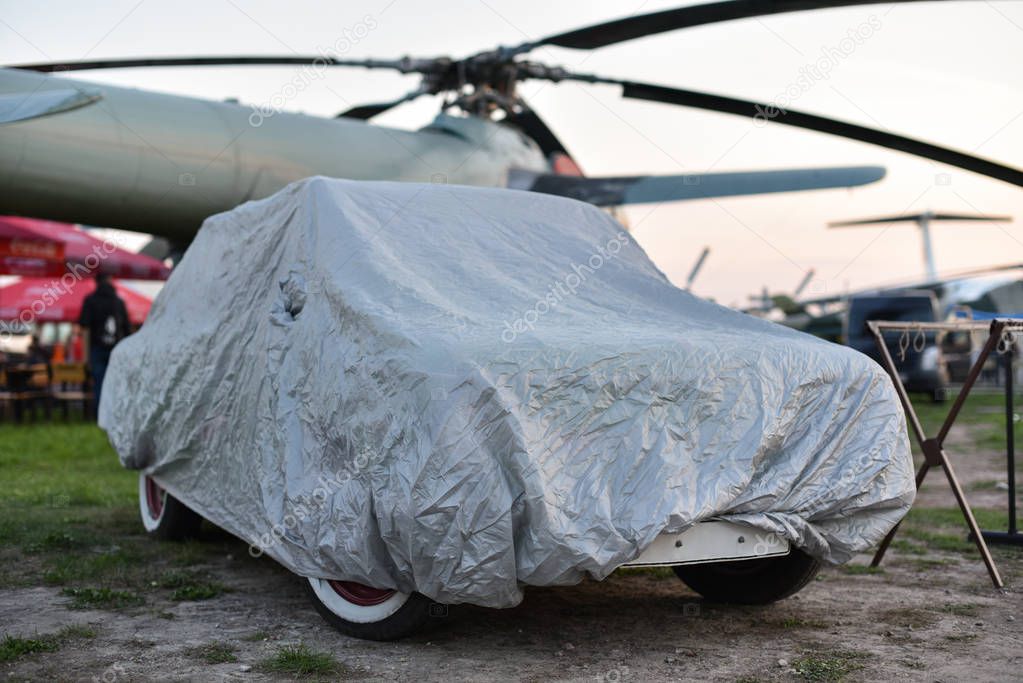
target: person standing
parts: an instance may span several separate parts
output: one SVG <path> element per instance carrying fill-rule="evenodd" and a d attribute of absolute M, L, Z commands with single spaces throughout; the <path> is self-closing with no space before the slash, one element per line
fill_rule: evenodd
<path fill-rule="evenodd" d="M 88 360 L 93 382 L 93 389 L 96 409 L 98 413 L 103 381 L 112 350 L 117 343 L 129 333 L 130 327 L 125 303 L 117 294 L 109 275 L 100 272 L 96 277 L 95 291 L 84 298 L 78 325 L 88 331 L 84 334 L 85 346 L 85 356 Z"/>

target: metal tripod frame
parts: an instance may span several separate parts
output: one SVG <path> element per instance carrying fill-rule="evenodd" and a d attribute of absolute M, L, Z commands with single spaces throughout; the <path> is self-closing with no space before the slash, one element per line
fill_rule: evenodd
<path fill-rule="evenodd" d="M 1023 330 L 1023 320 L 995 319 L 989 324 L 987 341 L 982 348 L 940 429 L 936 437 L 928 437 L 925 433 L 900 377 L 884 338 L 885 330 L 916 330 L 918 334 L 928 331 L 958 331 L 983 329 L 983 325 L 971 322 L 919 323 L 872 321 L 867 323 L 883 360 L 882 364 L 890 376 L 904 409 L 911 429 L 924 455 L 924 460 L 916 474 L 916 485 L 918 490 L 931 467 L 942 468 L 970 531 L 970 536 L 978 548 L 994 586 L 1001 589 L 1004 584 L 985 541 L 985 534 L 979 527 L 944 448 L 944 442 L 988 358 L 1001 341 L 1005 330 L 1016 331 Z M 898 523 L 882 541 L 871 563 L 875 567 L 879 565 L 899 527 Z M 1007 430 L 1012 430 L 1012 418 L 1010 414 Z M 1014 513 L 1014 499 L 1009 513 Z M 1010 525 L 1014 526 L 1014 519 L 1010 519 Z"/>

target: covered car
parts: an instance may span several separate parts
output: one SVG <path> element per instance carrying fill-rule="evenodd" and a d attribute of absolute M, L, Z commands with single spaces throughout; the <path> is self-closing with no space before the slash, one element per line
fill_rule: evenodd
<path fill-rule="evenodd" d="M 620 224 L 602 211 L 578 201 L 511 190 L 312 178 L 208 220 L 157 298 L 145 326 L 114 349 L 98 416 L 125 467 L 139 470 L 143 516 L 156 529 L 169 501 L 222 526 L 303 577 L 318 579 L 375 609 L 395 594 L 494 607 L 517 605 L 524 585 L 561 585 L 604 576 L 642 555 L 661 535 L 682 533 L 708 520 L 742 525 L 762 535 L 817 560 L 840 563 L 875 544 L 907 512 L 916 492 L 903 414 L 890 380 L 876 363 L 855 351 L 707 302 L 673 286 Z"/>

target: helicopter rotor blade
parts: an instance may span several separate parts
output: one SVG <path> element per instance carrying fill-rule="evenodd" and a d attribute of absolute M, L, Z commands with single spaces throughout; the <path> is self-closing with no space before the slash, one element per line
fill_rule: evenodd
<path fill-rule="evenodd" d="M 348 118 L 364 120 L 368 120 L 395 107 L 407 102 L 411 101 L 429 92 L 427 88 L 423 87 L 419 87 L 403 96 L 392 101 L 377 103 L 370 103 L 362 105 L 358 105 L 338 114 L 335 118 Z"/>
<path fill-rule="evenodd" d="M 537 143 L 544 155 L 548 157 L 555 152 L 571 156 L 561 141 L 535 111 L 527 107 L 507 117 L 503 121 L 519 128 L 522 132 Z"/>
<path fill-rule="evenodd" d="M 591 75 L 562 72 L 559 76 L 563 80 L 572 80 L 590 83 L 616 84 L 622 86 L 622 97 L 664 103 L 743 116 L 761 122 L 771 122 L 834 135 L 863 142 L 933 160 L 1023 187 L 1023 170 L 980 157 L 905 136 L 826 117 L 779 107 L 775 105 L 703 92 Z"/>
<path fill-rule="evenodd" d="M 321 55 L 295 55 L 285 56 L 263 55 L 236 55 L 232 56 L 201 56 L 179 57 L 133 58 L 77 61 L 52 62 L 11 65 L 5 68 L 51 73 L 55 72 L 131 68 L 212 66 L 274 66 L 297 65 L 358 67 L 370 69 L 389 69 L 407 73 L 432 73 L 439 60 L 405 58 L 394 60 L 360 59 L 342 59 Z"/>
<path fill-rule="evenodd" d="M 719 2 L 701 4 L 627 17 L 561 33 L 523 44 L 506 51 L 511 54 L 520 54 L 545 45 L 549 45 L 577 49 L 595 49 L 643 37 L 691 27 L 740 19 L 800 11 L 859 5 L 880 4 L 884 0 L 728 0 Z M 895 0 L 895 2 L 916 2 L 924 0 Z"/>
<path fill-rule="evenodd" d="M 716 197 L 821 189 L 853 187 L 878 181 L 886 175 L 884 167 L 866 166 L 736 172 L 705 173 L 659 176 L 582 177 L 513 169 L 509 173 L 508 187 L 568 197 L 600 206 L 605 206 L 700 199 Z"/>

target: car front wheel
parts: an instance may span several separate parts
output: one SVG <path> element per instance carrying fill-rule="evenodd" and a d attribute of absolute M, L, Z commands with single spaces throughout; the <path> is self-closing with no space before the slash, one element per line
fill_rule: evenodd
<path fill-rule="evenodd" d="M 140 514 L 145 530 L 151 535 L 169 540 L 183 540 L 198 537 L 202 518 L 171 495 L 152 478 L 144 474 L 139 474 L 139 498 Z"/>
<path fill-rule="evenodd" d="M 673 568 L 678 577 L 688 586 L 709 601 L 723 603 L 756 605 L 770 603 L 791 596 L 807 585 L 816 575 L 820 567 L 819 562 L 800 550 L 794 548 L 784 556 L 748 560 L 685 565 L 678 565 Z"/>
<path fill-rule="evenodd" d="M 411 634 L 423 626 L 430 615 L 433 603 L 420 593 L 404 593 L 391 589 L 380 589 L 353 582 L 313 578 L 307 578 L 306 589 L 316 609 L 324 619 L 342 633 L 356 638 L 380 641 L 396 640 Z"/>

